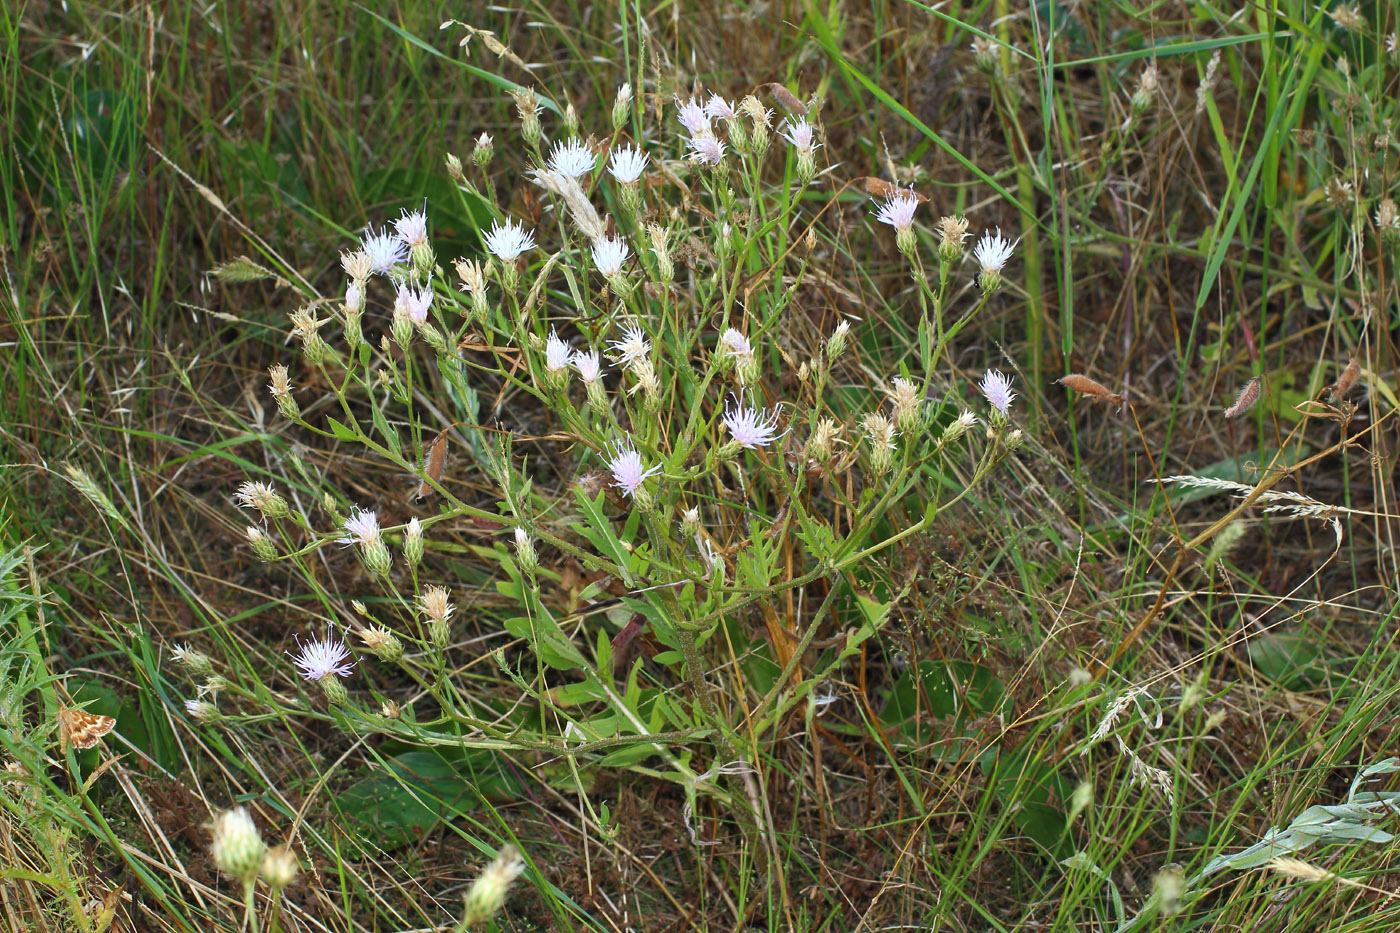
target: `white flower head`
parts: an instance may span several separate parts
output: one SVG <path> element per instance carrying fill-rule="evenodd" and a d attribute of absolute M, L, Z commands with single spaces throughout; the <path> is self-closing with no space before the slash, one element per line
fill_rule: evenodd
<path fill-rule="evenodd" d="M 633 97 L 633 92 L 630 83 L 624 83 L 618 87 L 616 100 L 624 104 L 629 104 Z"/>
<path fill-rule="evenodd" d="M 647 166 L 649 161 L 649 156 L 631 145 L 617 148 L 612 151 L 609 163 L 608 170 L 617 181 L 623 184 L 631 184 L 636 183 Z"/>
<path fill-rule="evenodd" d="M 331 631 L 328 627 L 326 638 L 303 644 L 297 639 L 300 653 L 293 657 L 293 662 L 306 681 L 318 681 L 333 675 L 344 678 L 351 675 L 354 665 L 349 650 L 342 641 L 332 638 Z"/>
<path fill-rule="evenodd" d="M 600 273 L 605 277 L 610 278 L 620 273 L 623 265 L 630 256 L 630 250 L 625 240 L 619 237 L 603 237 L 593 241 L 591 250 L 594 263 Z"/>
<path fill-rule="evenodd" d="M 574 136 L 565 143 L 559 143 L 555 145 L 548 159 L 549 170 L 576 178 L 590 174 L 596 166 L 596 156 L 583 141 Z"/>
<path fill-rule="evenodd" d="M 421 210 L 411 213 L 404 210 L 400 219 L 394 221 L 394 226 L 397 236 L 409 248 L 426 244 L 428 240 L 426 214 L 426 206 Z"/>
<path fill-rule="evenodd" d="M 723 422 L 733 440 L 741 446 L 750 449 L 765 447 L 783 435 L 777 433 L 779 413 L 776 409 L 765 417 L 764 409 L 745 407 L 737 396 L 731 396 L 731 405 L 726 406 Z"/>
<path fill-rule="evenodd" d="M 892 226 L 899 232 L 905 232 L 912 228 L 913 218 L 919 202 L 913 191 L 901 190 L 889 197 L 886 201 L 875 213 L 876 220 Z"/>
<path fill-rule="evenodd" d="M 368 257 L 371 271 L 386 275 L 390 273 L 395 265 L 405 260 L 407 256 L 407 244 L 396 234 L 390 234 L 384 231 L 377 234 L 370 227 L 362 242 L 362 251 Z"/>
<path fill-rule="evenodd" d="M 585 384 L 589 385 L 597 381 L 600 377 L 602 369 L 601 355 L 597 350 L 587 351 L 580 350 L 574 352 L 571 361 Z"/>
<path fill-rule="evenodd" d="M 618 364 L 624 367 L 631 365 L 635 360 L 648 356 L 651 351 L 651 344 L 639 324 L 633 322 L 622 325 L 622 339 L 609 342 L 609 348 L 618 354 Z"/>
<path fill-rule="evenodd" d="M 381 539 L 381 532 L 375 511 L 356 508 L 350 517 L 346 519 L 343 527 L 350 536 L 339 539 L 339 543 L 351 544 L 356 543 L 366 547 L 379 543 Z"/>
<path fill-rule="evenodd" d="M 682 104 L 677 95 L 676 100 L 678 108 L 678 119 L 682 126 L 693 136 L 700 136 L 713 135 L 705 108 L 692 97 Z"/>
<path fill-rule="evenodd" d="M 736 119 L 737 115 L 731 104 L 717 94 L 713 93 L 703 109 L 704 114 L 713 119 L 722 119 L 729 121 Z"/>
<path fill-rule="evenodd" d="M 1012 256 L 1015 247 L 1019 240 L 1011 241 L 1001 236 L 999 227 L 994 235 L 990 232 L 985 232 L 974 248 L 973 254 L 983 273 L 999 273 Z"/>
<path fill-rule="evenodd" d="M 810 152 L 820 147 L 814 141 L 814 127 L 804 118 L 799 118 L 794 121 L 790 120 L 782 129 L 782 135 L 792 146 L 800 152 Z"/>
<path fill-rule="evenodd" d="M 485 237 L 485 244 L 492 254 L 502 261 L 512 262 L 526 251 L 534 248 L 535 244 L 533 232 L 527 232 L 521 225 L 509 220 L 503 225 L 496 221 Z"/>
<path fill-rule="evenodd" d="M 980 390 L 990 405 L 1002 416 L 1008 415 L 1010 406 L 1017 394 L 1011 389 L 1011 379 L 998 370 L 987 370 L 979 386 Z"/>
<path fill-rule="evenodd" d="M 712 135 L 707 134 L 693 137 L 686 140 L 686 145 L 690 150 L 689 157 L 703 165 L 718 165 L 723 159 L 726 149 L 725 144 Z"/>
<path fill-rule="evenodd" d="M 721 344 L 724 350 L 742 361 L 752 359 L 753 355 L 752 345 L 746 336 L 734 328 L 729 328 L 721 335 Z"/>
<path fill-rule="evenodd" d="M 623 441 L 617 441 L 612 449 L 607 452 L 611 455 L 607 465 L 614 478 L 612 485 L 623 490 L 625 495 L 633 496 L 642 485 L 646 478 L 660 472 L 662 466 L 658 465 L 649 469 L 645 469 L 640 453 L 634 448 L 630 439 Z"/>
<path fill-rule="evenodd" d="M 352 279 L 347 286 L 344 304 L 346 312 L 352 315 L 362 311 L 364 302 L 364 291 L 359 280 Z"/>
<path fill-rule="evenodd" d="M 416 324 L 423 324 L 428 322 L 428 314 L 434 297 L 430 282 L 421 289 L 415 290 L 404 281 L 397 282 L 396 308 L 401 307 L 406 315 Z"/>
<path fill-rule="evenodd" d="M 546 343 L 546 369 L 550 372 L 558 372 L 566 369 L 569 365 L 572 351 L 568 343 L 558 336 L 557 331 L 552 327 L 549 337 Z"/>

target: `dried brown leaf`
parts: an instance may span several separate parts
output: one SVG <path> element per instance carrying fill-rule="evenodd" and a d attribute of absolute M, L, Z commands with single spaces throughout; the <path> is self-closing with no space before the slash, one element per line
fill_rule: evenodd
<path fill-rule="evenodd" d="M 1113 392 L 1099 382 L 1081 374 L 1068 374 L 1057 381 L 1066 388 L 1090 397 L 1120 404 L 1124 401 L 1122 396 Z"/>
<path fill-rule="evenodd" d="M 447 447 L 447 436 L 448 430 L 444 429 L 435 439 L 425 460 L 424 467 L 425 478 L 418 489 L 417 496 L 421 500 L 431 493 L 432 489 L 430 482 L 440 484 L 443 476 Z"/>

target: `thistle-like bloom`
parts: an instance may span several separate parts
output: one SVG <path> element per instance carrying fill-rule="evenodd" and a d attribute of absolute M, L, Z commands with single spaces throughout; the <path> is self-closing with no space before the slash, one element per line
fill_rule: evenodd
<path fill-rule="evenodd" d="M 634 184 L 639 180 L 649 161 L 649 156 L 640 150 L 629 145 L 617 148 L 612 151 L 609 162 L 608 171 L 619 182 L 623 184 Z"/>
<path fill-rule="evenodd" d="M 911 380 L 896 376 L 892 381 L 892 389 L 886 392 L 892 403 L 894 421 L 898 428 L 905 433 L 913 432 L 919 425 L 921 414 L 921 395 L 917 387 Z"/>
<path fill-rule="evenodd" d="M 397 235 L 407 247 L 411 248 L 415 246 L 426 244 L 428 239 L 426 217 L 426 209 L 411 213 L 404 210 L 400 219 L 394 221 L 394 227 Z"/>
<path fill-rule="evenodd" d="M 240 507 L 257 509 L 264 517 L 278 518 L 286 516 L 289 512 L 287 503 L 270 484 L 249 481 L 240 485 L 234 496 L 234 500 Z"/>
<path fill-rule="evenodd" d="M 564 370 L 569 366 L 572 353 L 570 346 L 559 336 L 553 326 L 546 344 L 546 369 L 552 373 Z"/>
<path fill-rule="evenodd" d="M 610 453 L 608 467 L 612 474 L 614 481 L 611 485 L 621 489 L 625 495 L 634 496 L 647 477 L 660 472 L 662 466 L 658 465 L 648 469 L 644 467 L 640 453 L 634 448 L 630 439 L 623 441 L 617 441 Z"/>
<path fill-rule="evenodd" d="M 729 328 L 721 335 L 721 345 L 725 351 L 741 361 L 745 361 L 753 358 L 753 352 L 751 344 L 747 337 L 734 328 Z"/>
<path fill-rule="evenodd" d="M 998 370 L 987 370 L 979 386 L 980 390 L 993 409 L 1004 419 L 1009 413 L 1009 408 L 1017 393 L 1011 390 L 1011 379 Z"/>
<path fill-rule="evenodd" d="M 574 351 L 571 361 L 585 384 L 590 386 L 600 378 L 602 367 L 601 356 L 597 350 L 587 351 Z"/>
<path fill-rule="evenodd" d="M 678 108 L 678 119 L 682 126 L 694 137 L 712 135 L 710 123 L 704 107 L 691 98 L 683 103 L 676 96 L 676 101 Z"/>
<path fill-rule="evenodd" d="M 407 244 L 396 234 L 390 234 L 384 231 L 377 234 L 370 228 L 362 242 L 362 251 L 368 258 L 371 271 L 386 275 L 390 273 L 395 265 L 406 260 L 408 249 Z"/>
<path fill-rule="evenodd" d="M 351 544 L 356 543 L 366 547 L 382 543 L 380 528 L 375 511 L 356 508 L 352 514 L 344 523 L 344 529 L 349 533 L 348 537 L 339 539 L 339 543 Z"/>
<path fill-rule="evenodd" d="M 521 225 L 509 220 L 503 225 L 496 221 L 485 237 L 485 243 L 490 252 L 499 259 L 505 262 L 513 262 L 526 251 L 535 248 L 533 232 L 526 231 Z"/>
<path fill-rule="evenodd" d="M 982 268 L 978 281 L 983 292 L 989 294 L 1001 286 L 1001 271 L 1005 264 L 1011 257 L 1017 241 L 1013 242 L 1001 237 L 999 227 L 995 236 L 986 232 L 974 248 L 974 257 Z"/>
<path fill-rule="evenodd" d="M 651 353 L 651 344 L 638 323 L 623 324 L 622 333 L 622 339 L 609 342 L 609 348 L 618 354 L 618 364 L 624 367 L 630 366 L 635 360 L 645 357 Z"/>
<path fill-rule="evenodd" d="M 401 307 L 403 312 L 415 324 L 425 324 L 428 320 L 428 314 L 434 297 L 430 284 L 419 290 L 412 289 L 405 280 L 397 283 L 396 310 Z"/>
<path fill-rule="evenodd" d="M 612 278 L 620 273 L 623 265 L 630 256 L 630 250 L 625 240 L 619 236 L 614 238 L 604 237 L 598 239 L 593 242 L 591 251 L 594 263 L 600 273 L 606 278 Z"/>
<path fill-rule="evenodd" d="M 765 417 L 764 409 L 747 407 L 735 396 L 731 396 L 731 405 L 726 407 L 723 422 L 734 442 L 745 448 L 754 449 L 767 446 L 782 435 L 777 433 L 779 413 L 776 409 Z"/>
<path fill-rule="evenodd" d="M 915 211 L 920 203 L 911 188 L 907 191 L 901 190 L 890 196 L 886 201 L 875 213 L 876 220 L 894 227 L 899 234 L 911 231 Z"/>
<path fill-rule="evenodd" d="M 342 641 L 332 639 L 329 627 L 326 637 L 303 645 L 298 639 L 300 653 L 293 657 L 293 662 L 306 681 L 319 681 L 333 675 L 343 678 L 348 677 L 353 671 L 354 664 L 349 651 Z"/>
<path fill-rule="evenodd" d="M 688 157 L 704 165 L 719 165 L 723 158 L 726 150 L 725 144 L 709 133 L 686 139 L 686 145 L 691 150 Z"/>
<path fill-rule="evenodd" d="M 548 159 L 548 167 L 553 171 L 577 178 L 591 173 L 596 165 L 596 156 L 583 141 L 574 136 L 565 143 L 560 143 L 555 145 Z"/>
<path fill-rule="evenodd" d="M 814 128 L 804 117 L 784 124 L 781 135 L 796 149 L 800 152 L 811 152 L 820 147 L 814 141 Z"/>
<path fill-rule="evenodd" d="M 1012 256 L 1017 241 L 1011 241 L 1001 236 L 999 227 L 995 235 L 986 231 L 974 248 L 974 256 L 983 273 L 999 273 Z"/>
<path fill-rule="evenodd" d="M 455 608 L 450 601 L 450 592 L 447 588 L 437 585 L 426 587 L 423 592 L 418 598 L 421 608 L 427 618 L 434 621 L 444 622 L 455 612 Z"/>
<path fill-rule="evenodd" d="M 362 249 L 351 252 L 342 252 L 340 256 L 342 267 L 352 280 L 359 282 L 365 280 L 374 271 L 371 257 Z"/>
<path fill-rule="evenodd" d="M 736 119 L 737 115 L 731 104 L 717 94 L 713 94 L 703 108 L 704 114 L 713 119 L 722 119 L 728 121 Z"/>

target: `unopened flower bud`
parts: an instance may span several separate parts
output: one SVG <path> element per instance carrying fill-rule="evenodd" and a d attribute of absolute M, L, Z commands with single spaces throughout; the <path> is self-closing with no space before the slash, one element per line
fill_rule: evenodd
<path fill-rule="evenodd" d="M 264 855 L 260 869 L 260 874 L 265 883 L 275 892 L 279 892 L 292 884 L 299 873 L 299 863 L 290 848 L 286 846 L 278 846 L 268 850 Z"/>
<path fill-rule="evenodd" d="M 403 551 L 405 560 L 410 568 L 416 568 L 421 561 L 424 553 L 424 541 L 422 523 L 415 517 L 410 520 L 406 528 L 403 541 Z"/>
<path fill-rule="evenodd" d="M 1000 66 L 995 44 L 992 40 L 980 36 L 973 40 L 971 48 L 974 56 L 974 63 L 977 70 L 992 77 L 998 73 Z"/>
<path fill-rule="evenodd" d="M 459 157 L 454 154 L 450 153 L 445 158 L 446 169 L 453 180 L 459 182 L 464 179 L 464 175 L 462 163 Z"/>
<path fill-rule="evenodd" d="M 668 248 L 666 230 L 660 224 L 647 224 L 647 232 L 656 261 L 658 276 L 662 284 L 669 284 L 674 280 L 675 270 Z"/>
<path fill-rule="evenodd" d="M 619 87 L 611 112 L 611 118 L 614 131 L 620 131 L 627 121 L 630 111 L 632 99 L 632 90 L 630 84 L 625 83 Z"/>
<path fill-rule="evenodd" d="M 577 112 L 571 101 L 566 106 L 563 116 L 564 135 L 568 137 L 576 136 L 578 132 L 579 122 Z"/>
<path fill-rule="evenodd" d="M 537 553 L 528 533 L 522 527 L 515 527 L 514 536 L 517 553 L 517 563 L 526 574 L 533 575 L 538 565 Z"/>
<path fill-rule="evenodd" d="M 1024 443 L 1024 433 L 1020 428 L 1016 428 L 1007 434 L 1004 441 L 1007 451 L 1013 451 L 1019 449 Z"/>
<path fill-rule="evenodd" d="M 258 559 L 267 562 L 276 561 L 277 554 L 274 544 L 265 532 L 257 526 L 247 526 L 245 533 L 248 541 Z"/>
<path fill-rule="evenodd" d="M 503 905 L 510 888 L 525 866 L 518 849 L 514 845 L 506 844 L 500 850 L 494 861 L 484 869 L 468 891 L 462 920 L 457 929 L 458 933 L 465 933 L 469 928 L 485 923 L 495 917 Z"/>
<path fill-rule="evenodd" d="M 414 245 L 410 251 L 410 260 L 415 274 L 421 279 L 427 279 L 434 271 L 436 264 L 436 254 L 427 242 L 423 242 Z"/>
<path fill-rule="evenodd" d="M 246 885 L 253 883 L 259 870 L 266 848 L 253 820 L 244 807 L 238 807 L 219 814 L 214 821 L 211 854 L 216 865 L 221 871 Z"/>
<path fill-rule="evenodd" d="M 494 155 L 493 141 L 491 136 L 483 132 L 475 142 L 472 155 L 473 162 L 481 169 L 486 169 L 492 160 Z M 534 120 L 535 134 L 535 145 L 538 145 L 539 131 L 539 124 L 536 116 Z"/>
<path fill-rule="evenodd" d="M 835 361 L 843 354 L 847 346 L 848 335 L 850 330 L 850 324 L 848 320 L 841 320 L 828 339 L 826 345 L 826 356 L 829 361 Z"/>
<path fill-rule="evenodd" d="M 687 540 L 693 539 L 695 535 L 699 533 L 701 526 L 700 514 L 697 506 L 689 509 L 683 510 L 680 523 L 680 531 L 683 538 Z"/>
<path fill-rule="evenodd" d="M 394 342 L 407 353 L 411 345 L 415 332 L 414 324 L 406 310 L 396 306 L 393 315 L 391 325 L 391 334 Z"/>
<path fill-rule="evenodd" d="M 434 647 L 440 651 L 445 650 L 448 646 L 451 640 L 449 623 L 444 619 L 435 619 L 430 621 L 428 627 L 430 640 Z"/>

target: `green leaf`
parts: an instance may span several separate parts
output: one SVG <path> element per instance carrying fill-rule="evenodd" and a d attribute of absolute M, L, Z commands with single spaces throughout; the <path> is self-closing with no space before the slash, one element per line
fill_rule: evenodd
<path fill-rule="evenodd" d="M 339 440 L 353 442 L 357 440 L 357 436 L 355 432 L 334 418 L 327 416 L 327 421 L 335 437 Z"/>
<path fill-rule="evenodd" d="M 513 636 L 527 641 L 541 661 L 550 667 L 559 670 L 575 670 L 586 667 L 585 659 L 578 649 L 562 630 L 552 616 L 545 613 L 535 618 L 517 617 L 506 620 L 503 627 Z"/>
<path fill-rule="evenodd" d="M 344 818 L 350 827 L 382 849 L 390 850 L 419 839 L 454 812 L 462 801 L 476 797 L 471 786 L 450 764 L 437 755 L 425 752 L 409 752 L 390 760 L 388 772 L 374 774 L 363 779 L 338 795 Z"/>

